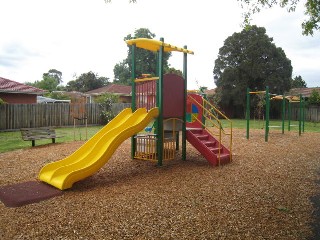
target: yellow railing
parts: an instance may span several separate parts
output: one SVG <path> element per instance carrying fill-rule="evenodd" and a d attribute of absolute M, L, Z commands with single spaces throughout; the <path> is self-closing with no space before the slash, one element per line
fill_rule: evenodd
<path fill-rule="evenodd" d="M 164 143 L 163 150 L 163 159 L 166 160 L 170 160 L 175 159 L 175 155 L 177 147 L 177 141 L 176 141 L 178 137 L 177 135 L 181 129 L 179 127 L 177 122 L 181 122 L 181 127 L 183 122 L 181 119 L 177 118 L 170 118 L 164 120 L 163 140 L 163 145 Z M 165 129 L 166 123 L 169 124 L 169 130 L 167 130 Z M 171 120 L 171 125 L 170 123 Z"/>
<path fill-rule="evenodd" d="M 145 160 L 157 162 L 157 139 L 156 134 L 147 134 L 145 135 L 139 135 L 135 136 L 136 140 L 135 159 Z M 164 124 L 173 121 L 169 126 L 169 130 L 163 129 L 163 160 L 171 160 L 175 159 L 176 152 L 177 146 L 176 147 L 177 141 L 177 134 L 179 134 L 179 130 L 177 125 L 177 121 L 183 122 L 182 120 L 177 118 L 172 118 L 164 120 Z"/>
<path fill-rule="evenodd" d="M 199 106 L 203 111 L 203 115 L 205 119 L 205 123 L 204 123 L 198 119 L 196 119 L 208 132 L 214 136 L 218 137 L 219 147 L 218 158 L 219 164 L 220 166 L 220 156 L 221 152 L 220 151 L 221 145 L 223 141 L 222 135 L 229 136 L 230 136 L 229 148 L 230 154 L 230 163 L 232 160 L 232 148 L 233 140 L 232 125 L 232 121 L 227 117 L 219 110 L 209 102 L 207 100 L 203 99 L 203 103 L 200 103 L 195 99 L 189 95 L 188 98 L 189 98 Z M 221 117 L 227 121 L 228 125 L 227 127 L 231 130 L 227 132 L 223 126 L 223 125 L 219 117 Z M 213 127 L 218 129 L 218 133 L 215 133 L 208 128 L 206 123 L 211 123 Z"/>
<path fill-rule="evenodd" d="M 157 152 L 157 139 L 155 134 L 149 134 L 147 135 L 138 135 L 135 137 L 136 139 L 135 159 L 145 160 L 157 162 L 156 150 Z"/>

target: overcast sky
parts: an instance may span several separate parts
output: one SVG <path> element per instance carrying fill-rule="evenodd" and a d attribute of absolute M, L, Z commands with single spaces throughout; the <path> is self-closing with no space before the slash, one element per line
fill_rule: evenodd
<path fill-rule="evenodd" d="M 200 86 L 206 86 L 210 89 L 215 87 L 212 73 L 219 49 L 223 44 L 224 40 L 235 32 L 241 32 L 242 10 L 237 0 L 140 0 L 135 4 L 129 4 L 127 0 L 113 0 L 109 5 L 102 0 L 0 0 L 0 27 L 1 31 L 0 40 L 0 76 L 19 82 L 32 82 L 42 79 L 42 74 L 51 69 L 56 69 L 62 72 L 64 85 L 76 75 L 92 71 L 101 76 L 108 77 L 113 81 L 113 69 L 115 64 L 121 62 L 127 55 L 128 48 L 123 40 L 128 34 L 133 34 L 136 29 L 145 28 L 156 34 L 156 38 L 164 37 L 165 42 L 181 47 L 187 45 L 189 49 L 194 51 L 196 55 L 188 55 L 188 89 L 196 89 Z M 252 23 L 266 28 L 268 36 L 273 38 L 277 47 L 281 47 L 292 62 L 293 70 L 293 76 L 300 75 L 307 83 L 308 87 L 320 86 L 320 35 L 318 31 L 313 37 L 302 36 L 301 23 L 304 19 L 302 3 L 295 13 L 287 13 L 285 9 L 275 8 L 263 11 L 253 19 Z M 182 53 L 174 53 L 169 62 L 176 69 L 182 69 Z"/>

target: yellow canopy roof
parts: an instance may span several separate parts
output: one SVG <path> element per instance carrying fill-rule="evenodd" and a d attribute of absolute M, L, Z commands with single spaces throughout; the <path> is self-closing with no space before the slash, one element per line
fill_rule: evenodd
<path fill-rule="evenodd" d="M 138 48 L 141 48 L 152 51 L 158 51 L 160 48 L 160 46 L 164 46 L 164 50 L 165 52 L 169 52 L 176 51 L 190 54 L 194 54 L 194 52 L 190 50 L 174 46 L 164 42 L 157 40 L 145 38 L 139 38 L 135 39 L 131 39 L 126 41 L 127 45 L 131 45 L 135 44 Z"/>

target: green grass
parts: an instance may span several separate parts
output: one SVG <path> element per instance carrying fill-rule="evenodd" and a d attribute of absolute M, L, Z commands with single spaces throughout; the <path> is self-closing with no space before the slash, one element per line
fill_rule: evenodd
<path fill-rule="evenodd" d="M 6 152 L 19 149 L 27 148 L 31 148 L 31 141 L 24 141 L 22 140 L 20 131 L 14 131 L 12 132 L 0 132 L 0 152 Z M 56 131 L 57 135 L 64 136 L 56 139 L 56 143 L 76 141 L 80 140 L 85 140 L 86 136 L 86 132 L 85 127 L 78 128 L 68 127 L 66 128 L 57 128 Z M 320 123 L 305 122 L 305 132 L 320 132 Z M 241 119 L 233 119 L 232 122 L 233 128 L 246 129 L 246 121 Z M 265 121 L 258 121 L 250 120 L 250 129 L 264 129 Z M 101 126 L 91 126 L 87 128 L 88 135 L 88 139 L 90 138 L 98 131 L 103 127 Z M 275 120 L 271 120 L 269 126 L 280 126 L 279 128 L 270 128 L 270 131 L 281 131 L 281 125 L 281 121 Z M 36 140 L 36 146 L 43 145 L 51 143 L 50 139 L 46 140 Z M 291 131 L 299 132 L 298 125 L 298 121 L 292 121 L 291 124 L 298 126 L 291 127 Z M 228 123 L 224 120 L 222 120 L 223 125 L 224 129 L 229 127 Z M 288 123 L 286 120 L 285 125 L 285 131 L 288 132 Z"/>
<path fill-rule="evenodd" d="M 22 140 L 20 131 L 13 131 L 11 132 L 0 132 L 0 153 L 14 150 L 18 149 L 29 148 L 31 147 L 31 141 L 26 141 Z M 86 131 L 85 127 L 75 128 L 70 127 L 66 128 L 56 128 L 56 135 L 64 137 L 56 138 L 56 143 L 68 142 L 82 140 L 86 140 Z M 103 127 L 101 126 L 91 126 L 87 128 L 87 133 L 88 139 L 90 138 L 98 131 Z M 45 139 L 43 140 L 36 140 L 34 145 L 38 146 L 50 143 L 52 143 L 52 139 Z"/>

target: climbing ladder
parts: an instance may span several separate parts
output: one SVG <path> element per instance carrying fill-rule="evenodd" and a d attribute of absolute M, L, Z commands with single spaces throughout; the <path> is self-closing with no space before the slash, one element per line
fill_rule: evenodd
<path fill-rule="evenodd" d="M 232 161 L 232 122 L 228 118 L 212 105 L 204 99 L 202 103 L 199 102 L 190 96 L 188 96 L 189 100 L 194 104 L 195 104 L 203 110 L 204 121 L 197 120 L 202 126 L 202 128 L 188 128 L 186 132 L 186 137 L 188 142 L 194 146 L 206 159 L 211 165 L 216 166 L 222 165 L 228 163 Z M 224 118 L 229 125 L 228 132 L 222 127 L 222 123 L 220 117 Z M 222 143 L 223 140 L 229 137 L 229 149 L 225 147 Z M 204 122 L 211 124 L 212 128 L 208 128 Z"/>

